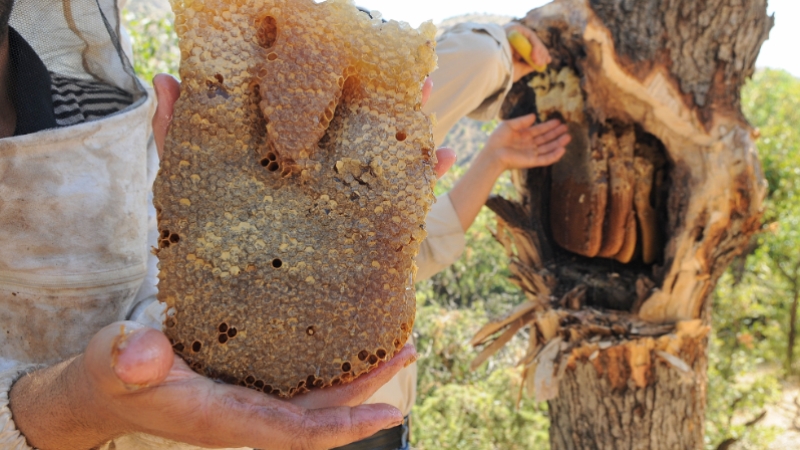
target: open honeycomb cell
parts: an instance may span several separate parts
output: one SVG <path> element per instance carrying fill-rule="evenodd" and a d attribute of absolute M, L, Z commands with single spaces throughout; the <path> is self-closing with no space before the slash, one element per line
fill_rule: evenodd
<path fill-rule="evenodd" d="M 421 110 L 421 82 L 435 68 L 434 27 L 426 23 L 418 30 L 396 22 L 384 23 L 359 12 L 349 0 L 331 0 L 318 4 L 311 0 L 177 0 L 172 2 L 180 41 L 182 89 L 154 190 L 161 234 L 159 299 L 168 305 L 166 332 L 176 350 L 195 370 L 215 378 L 286 397 L 317 388 L 349 382 L 395 354 L 408 339 L 415 316 L 414 259 L 426 234 L 423 221 L 434 199 L 432 191 L 435 180 L 431 121 Z"/>

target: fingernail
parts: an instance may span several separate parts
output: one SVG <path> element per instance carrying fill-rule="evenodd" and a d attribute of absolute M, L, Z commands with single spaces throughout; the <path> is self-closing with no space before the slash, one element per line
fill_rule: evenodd
<path fill-rule="evenodd" d="M 399 420 L 396 420 L 391 423 L 384 428 L 385 430 L 388 429 L 394 428 L 400 425 L 404 422 L 404 418 L 401 417 Z"/>
<path fill-rule="evenodd" d="M 112 368 L 119 379 L 130 389 L 134 390 L 148 386 L 150 382 L 159 376 L 160 366 L 149 364 L 160 357 L 161 353 L 160 349 L 152 345 L 142 344 L 147 335 L 147 328 L 124 331 L 114 339 L 112 350 Z"/>

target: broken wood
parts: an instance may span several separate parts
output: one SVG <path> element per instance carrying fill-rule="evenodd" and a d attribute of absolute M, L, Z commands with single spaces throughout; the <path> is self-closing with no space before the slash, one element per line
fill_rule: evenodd
<path fill-rule="evenodd" d="M 766 0 L 743 2 L 736 0 L 557 0 L 531 12 L 520 22 L 534 29 L 550 50 L 554 60 L 544 73 L 529 75 L 514 86 L 502 110 L 506 118 L 536 112 L 540 120 L 556 117 L 566 122 L 573 139 L 563 160 L 552 167 L 513 174 L 520 201 L 493 199 L 487 205 L 499 214 L 498 239 L 509 252 L 514 279 L 532 301 L 526 309 L 531 339 L 529 351 L 522 361 L 525 384 L 550 401 L 552 449 L 702 449 L 710 298 L 719 277 L 759 227 L 766 185 L 754 144 L 757 135 L 740 112 L 740 93 L 743 83 L 753 74 L 756 57 L 774 22 L 766 13 Z M 502 320 L 484 329 L 484 338 L 509 329 Z"/>

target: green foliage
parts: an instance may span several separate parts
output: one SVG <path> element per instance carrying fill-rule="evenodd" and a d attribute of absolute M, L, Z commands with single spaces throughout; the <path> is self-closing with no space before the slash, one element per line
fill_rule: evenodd
<path fill-rule="evenodd" d="M 143 14 L 138 14 L 125 10 L 123 14 L 123 20 L 131 39 L 134 51 L 134 69 L 137 75 L 147 82 L 151 82 L 152 78 L 159 73 L 167 73 L 177 76 L 180 60 L 180 54 L 177 37 L 173 28 L 174 18 L 171 12 L 167 17 L 153 18 Z"/>
<path fill-rule="evenodd" d="M 715 294 L 714 331 L 710 339 L 708 381 L 708 402 L 706 416 L 706 441 L 708 450 L 716 449 L 719 444 L 727 439 L 737 439 L 741 449 L 766 449 L 779 430 L 754 424 L 748 425 L 762 414 L 768 404 L 779 400 L 781 391 L 777 378 L 767 363 L 777 357 L 770 344 L 781 337 L 780 328 L 775 321 L 765 319 L 771 312 L 771 307 L 760 300 L 770 296 L 770 290 L 753 282 L 753 273 L 745 274 L 745 280 L 735 285 L 733 275 L 729 272 L 724 275 Z"/>
<path fill-rule="evenodd" d="M 706 438 L 711 450 L 727 438 L 739 439 L 738 446 L 745 449 L 765 449 L 777 430 L 757 425 L 745 426 L 748 422 L 758 417 L 769 403 L 776 401 L 780 391 L 774 367 L 782 361 L 787 365 L 786 356 L 791 304 L 798 293 L 800 258 L 800 184 L 800 105 L 800 81 L 783 71 L 761 70 L 743 91 L 743 110 L 753 125 L 760 129 L 761 138 L 757 143 L 765 174 L 769 184 L 764 230 L 753 242 L 748 255 L 740 258 L 720 281 L 715 294 L 713 318 L 714 326 L 710 349 Z"/>
<path fill-rule="evenodd" d="M 781 321 L 787 337 L 774 343 L 777 348 L 787 351 L 790 312 L 793 303 L 797 303 L 800 292 L 800 188 L 800 112 L 800 81 L 783 71 L 765 70 L 757 73 L 752 83 L 748 85 L 743 96 L 743 106 L 748 117 L 760 130 L 762 137 L 758 143 L 758 147 L 770 187 L 766 204 L 765 231 L 759 238 L 759 249 L 749 261 L 746 270 L 757 275 L 755 282 L 765 285 L 772 294 L 764 301 L 769 302 L 773 314 L 768 318 Z M 787 355 L 784 361 L 785 370 L 790 374 L 797 351 L 796 347 L 790 359 Z"/>
<path fill-rule="evenodd" d="M 436 305 L 421 306 L 415 327 L 416 343 L 420 356 L 419 363 L 418 399 L 414 412 L 413 441 L 419 449 L 492 449 L 515 450 L 548 448 L 548 420 L 546 414 L 546 405 L 523 399 L 518 410 L 516 406 L 521 384 L 518 370 L 513 367 L 524 353 L 526 342 L 519 336 L 496 356 L 472 373 L 468 365 L 478 355 L 467 343 L 485 321 L 486 313 L 479 302 L 470 309 L 451 309 Z"/>

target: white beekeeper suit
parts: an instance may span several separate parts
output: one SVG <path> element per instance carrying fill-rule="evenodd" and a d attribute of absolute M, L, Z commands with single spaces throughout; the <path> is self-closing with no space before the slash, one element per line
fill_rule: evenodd
<path fill-rule="evenodd" d="M 154 98 L 133 75 L 130 63 L 130 50 L 119 22 L 120 5 L 113 0 L 16 0 L 10 24 L 32 46 L 50 72 L 77 79 L 102 82 L 133 94 L 130 106 L 101 118 L 74 125 L 0 140 L 0 331 L 0 405 L 0 449 L 28 449 L 24 437 L 15 429 L 8 405 L 8 393 L 13 382 L 26 371 L 67 359 L 81 352 L 98 330 L 112 322 L 129 319 L 160 327 L 160 308 L 156 301 L 157 259 L 149 252 L 157 237 L 151 189 L 158 165 L 150 124 L 154 109 Z M 459 35 L 458 27 L 441 39 L 439 50 L 440 62 L 460 52 L 482 50 L 490 64 L 467 68 L 473 75 L 438 72 L 433 75 L 437 90 L 426 109 L 438 115 L 437 144 L 452 124 L 448 110 L 461 109 L 490 118 L 496 114 L 504 94 L 492 100 L 491 95 L 510 89 L 511 55 L 502 27 L 479 26 Z M 428 219 L 429 236 L 418 259 L 420 277 L 428 277 L 457 260 L 464 248 L 464 236 L 452 205 L 444 195 L 435 206 Z M 374 399 L 395 405 L 408 415 L 414 400 L 416 368 L 400 375 L 387 386 L 388 398 L 377 393 Z M 189 449 L 193 447 L 139 434 L 120 438 L 101 448 L 130 449 Z M 461 103 L 470 96 L 476 108 Z M 490 70 L 493 78 L 486 82 Z"/>

